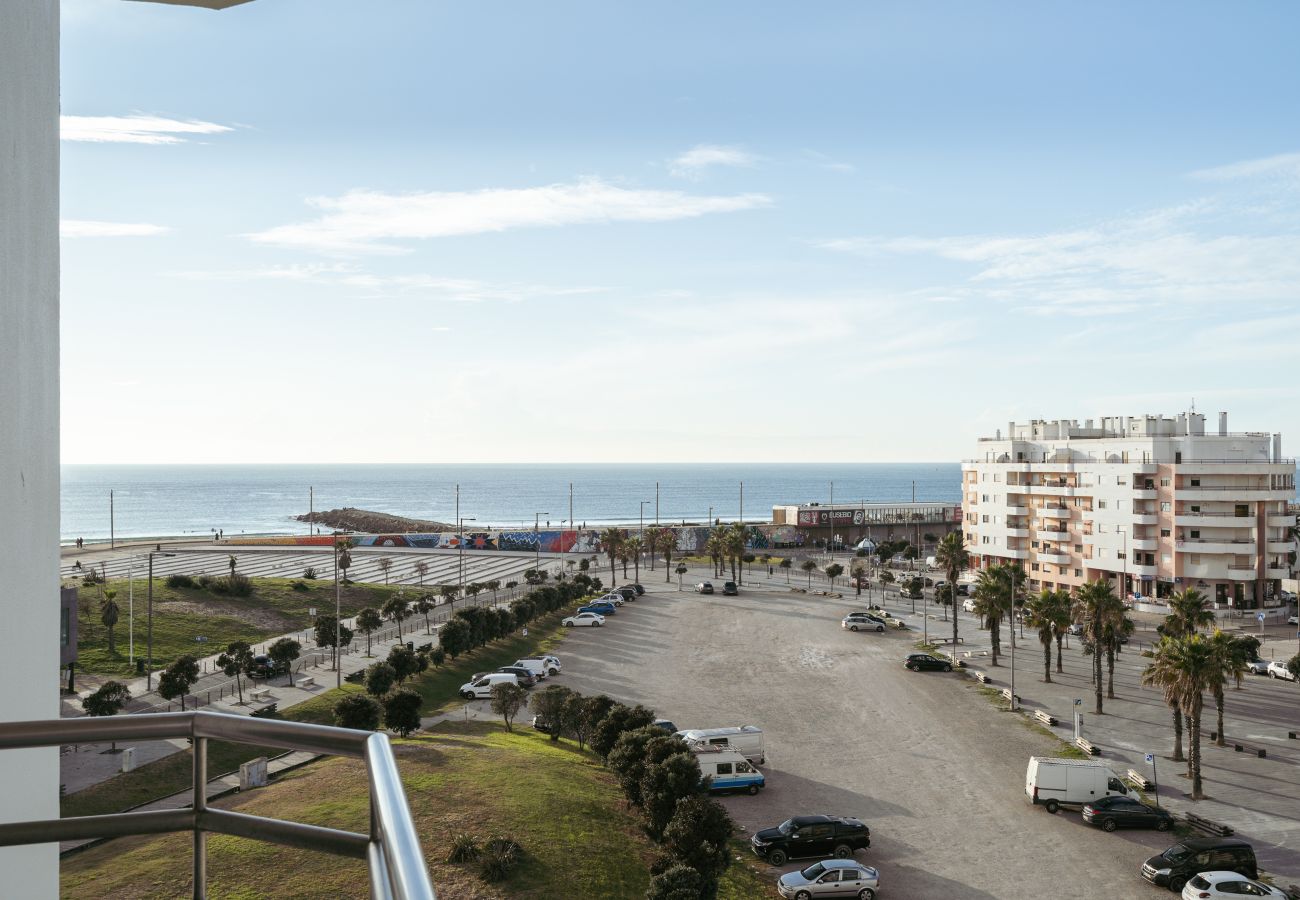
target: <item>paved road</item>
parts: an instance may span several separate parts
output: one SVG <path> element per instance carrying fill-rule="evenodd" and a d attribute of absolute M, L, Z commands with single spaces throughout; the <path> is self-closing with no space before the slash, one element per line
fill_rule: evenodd
<path fill-rule="evenodd" d="M 564 644 L 565 685 L 651 706 L 683 728 L 755 723 L 766 730 L 768 788 L 757 797 L 735 796 L 724 800 L 736 820 L 752 831 L 796 814 L 823 813 L 859 816 L 872 827 L 873 847 L 858 858 L 881 869 L 884 892 L 892 898 L 981 900 L 1062 896 L 1063 886 L 1074 885 L 1091 897 L 1164 897 L 1139 879 L 1141 860 L 1170 843 L 1155 832 L 1108 835 L 1083 825 L 1077 814 L 1053 816 L 1025 804 L 1022 783 L 1028 756 L 1052 752 L 1052 742 L 989 705 L 960 675 L 908 672 L 900 666 L 916 635 L 851 633 L 839 628 L 839 617 L 855 602 L 755 588 L 738 597 L 699 597 L 646 581 L 652 593 L 625 607 L 602 629 L 576 629 Z"/>

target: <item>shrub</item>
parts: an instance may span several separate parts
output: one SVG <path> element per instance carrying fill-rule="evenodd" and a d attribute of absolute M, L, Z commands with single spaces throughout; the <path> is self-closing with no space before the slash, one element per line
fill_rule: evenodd
<path fill-rule="evenodd" d="M 698 900 L 710 893 L 706 879 L 697 871 L 689 866 L 678 864 L 666 869 L 653 877 L 645 896 L 647 900 Z M 712 891 L 716 892 L 715 884 Z"/>
<path fill-rule="evenodd" d="M 404 738 L 420 728 L 420 709 L 422 702 L 420 694 L 409 688 L 400 688 L 386 695 L 383 701 L 384 725 Z"/>
<path fill-rule="evenodd" d="M 592 749 L 603 759 L 607 757 L 623 732 L 632 730 L 653 724 L 655 717 L 653 711 L 641 705 L 630 707 L 623 704 L 615 704 L 607 712 L 592 733 L 589 742 Z"/>
<path fill-rule="evenodd" d="M 175 589 L 192 589 L 197 587 L 195 580 L 190 576 L 186 574 L 172 574 L 166 578 L 165 583 L 167 587 Z"/>
<path fill-rule="evenodd" d="M 381 661 L 373 664 L 365 670 L 365 685 L 367 693 L 375 697 L 381 697 L 390 691 L 397 679 L 395 669 L 386 662 Z"/>
<path fill-rule="evenodd" d="M 214 593 L 238 597 L 249 597 L 253 591 L 251 578 L 241 573 L 235 572 L 221 578 L 211 579 L 210 588 Z"/>
<path fill-rule="evenodd" d="M 640 786 L 641 797 L 647 820 L 647 832 L 658 841 L 672 819 L 680 802 L 689 797 L 702 794 L 707 788 L 707 781 L 701 777 L 700 766 L 693 752 L 678 752 L 657 763 L 647 765 Z"/>
<path fill-rule="evenodd" d="M 373 731 L 378 729 L 382 710 L 379 703 L 368 695 L 354 693 L 346 696 L 337 702 L 334 707 L 334 724 L 341 727 Z"/>
<path fill-rule="evenodd" d="M 663 833 L 663 847 L 666 853 L 678 863 L 690 866 L 708 880 L 717 880 L 730 864 L 728 844 L 736 828 L 726 809 L 715 800 L 702 796 L 691 796 L 679 801 L 671 819 Z"/>
<path fill-rule="evenodd" d="M 311 580 L 315 580 L 318 576 L 316 568 L 312 566 L 309 566 L 304 569 L 302 576 L 304 579 Z"/>
<path fill-rule="evenodd" d="M 214 580 L 210 575 L 199 575 L 194 580 L 194 584 L 201 589 L 210 589 Z"/>
<path fill-rule="evenodd" d="M 496 882 L 504 880 L 517 863 L 522 852 L 521 846 L 509 837 L 495 837 L 488 840 L 484 846 L 481 858 L 480 878 L 488 882 Z"/>
<path fill-rule="evenodd" d="M 435 667 L 440 667 L 445 663 L 446 657 L 446 652 L 440 645 L 432 649 L 429 654 L 430 660 Z"/>
<path fill-rule="evenodd" d="M 447 862 L 454 864 L 474 861 L 480 857 L 481 852 L 475 837 L 467 832 L 461 832 L 453 837 Z"/>
<path fill-rule="evenodd" d="M 292 590 L 299 592 L 311 591 L 311 587 L 301 580 L 296 580 L 290 583 Z"/>
<path fill-rule="evenodd" d="M 97 570 L 93 568 L 87 568 L 84 572 L 82 579 L 84 585 L 95 585 L 103 582 L 103 578 Z"/>

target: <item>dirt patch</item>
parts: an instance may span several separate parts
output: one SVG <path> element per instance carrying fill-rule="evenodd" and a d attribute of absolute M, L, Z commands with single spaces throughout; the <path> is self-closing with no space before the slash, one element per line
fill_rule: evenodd
<path fill-rule="evenodd" d="M 226 617 L 238 620 L 261 629 L 289 631 L 295 627 L 293 621 L 276 610 L 263 607 L 251 608 L 216 600 L 201 602 L 177 600 L 159 604 L 171 612 L 187 613 L 202 617 Z"/>

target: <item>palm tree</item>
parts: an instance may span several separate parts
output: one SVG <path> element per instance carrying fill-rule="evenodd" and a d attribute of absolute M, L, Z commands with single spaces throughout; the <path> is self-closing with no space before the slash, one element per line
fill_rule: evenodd
<path fill-rule="evenodd" d="M 108 638 L 108 651 L 110 655 L 115 653 L 114 628 L 119 619 L 120 610 L 114 599 L 117 594 L 117 590 L 105 590 L 101 608 L 101 621 L 107 630 Z"/>
<path fill-rule="evenodd" d="M 955 652 L 958 641 L 958 618 L 955 606 L 957 580 L 969 564 L 969 555 L 964 546 L 964 539 L 961 532 L 951 532 L 940 541 L 935 553 L 936 563 L 944 570 L 954 603 L 953 616 L 953 647 Z"/>
<path fill-rule="evenodd" d="M 625 538 L 622 528 L 608 527 L 601 532 L 600 538 L 605 552 L 609 559 L 612 589 L 617 580 L 615 564 L 619 556 L 619 550 Z"/>
<path fill-rule="evenodd" d="M 1104 629 L 1104 640 L 1106 653 L 1107 673 L 1107 699 L 1114 699 L 1114 667 L 1115 657 L 1124 642 L 1132 633 L 1134 629 L 1134 623 L 1124 612 L 1122 602 L 1117 610 L 1112 610 Z"/>
<path fill-rule="evenodd" d="M 811 588 L 811 574 L 818 569 L 817 563 L 811 559 L 806 559 L 799 567 L 808 574 L 808 588 Z"/>
<path fill-rule="evenodd" d="M 399 643 L 402 639 L 401 624 L 409 612 L 406 598 L 400 590 L 396 595 L 389 598 L 381 607 L 382 614 L 396 623 Z"/>
<path fill-rule="evenodd" d="M 1059 593 L 1045 588 L 1036 596 L 1030 598 L 1025 605 L 1025 616 L 1027 624 L 1037 629 L 1037 633 L 1044 650 L 1044 682 L 1052 682 L 1051 673 L 1052 643 L 1056 636 L 1057 625 L 1061 604 Z"/>
<path fill-rule="evenodd" d="M 393 564 L 392 559 L 387 557 L 383 557 L 378 560 L 378 564 L 384 576 L 384 582 L 387 586 L 389 582 L 389 574 Z"/>
<path fill-rule="evenodd" d="M 725 543 L 721 528 L 713 528 L 710 532 L 704 547 L 705 552 L 711 559 L 713 563 L 713 574 L 716 578 L 720 573 L 721 561 L 725 553 Z"/>
<path fill-rule="evenodd" d="M 1000 624 L 1003 616 L 1009 608 L 1011 597 L 1011 582 L 1009 572 L 1004 565 L 994 565 L 981 570 L 977 576 L 974 590 L 977 612 L 985 618 L 990 631 L 991 647 L 991 666 L 999 666 L 998 658 L 1001 651 L 1000 636 Z"/>
<path fill-rule="evenodd" d="M 1166 637 L 1157 645 L 1153 661 L 1143 674 L 1143 682 L 1161 688 L 1171 706 L 1174 700 L 1186 714 L 1188 722 L 1188 758 L 1193 800 L 1204 799 L 1201 771 L 1201 721 L 1205 690 L 1211 690 L 1223 681 L 1223 672 L 1211 641 L 1198 633 L 1175 637 Z"/>
<path fill-rule="evenodd" d="M 1228 678 L 1232 679 L 1237 688 L 1241 687 L 1244 676 L 1247 672 L 1245 651 L 1237 637 L 1228 635 L 1216 628 L 1208 639 L 1215 656 L 1215 660 L 1223 676 L 1213 684 L 1212 688 L 1217 714 L 1217 727 L 1215 741 L 1217 746 L 1225 746 L 1223 713 L 1225 698 L 1224 686 Z"/>
<path fill-rule="evenodd" d="M 423 578 L 427 573 L 429 569 L 429 565 L 425 560 L 420 560 L 416 562 L 414 567 L 418 577 L 418 585 L 422 586 L 423 582 Z"/>
<path fill-rule="evenodd" d="M 670 528 L 665 527 L 658 530 L 653 541 L 652 549 L 663 555 L 665 563 L 665 581 L 670 583 L 672 557 L 677 548 L 677 534 Z"/>
<path fill-rule="evenodd" d="M 732 580 L 740 584 L 740 577 L 738 570 L 741 559 L 745 553 L 747 540 L 747 528 L 737 521 L 725 530 L 724 541 L 732 573 Z"/>
<path fill-rule="evenodd" d="M 383 620 L 379 612 L 370 607 L 365 607 L 356 614 L 355 621 L 356 627 L 362 631 L 366 636 L 367 643 L 366 656 L 371 657 L 371 634 L 382 626 Z"/>
<path fill-rule="evenodd" d="M 1170 613 L 1166 616 L 1162 631 L 1164 635 L 1171 637 L 1182 637 L 1196 632 L 1198 628 L 1207 627 L 1214 622 L 1214 613 L 1207 605 L 1207 598 L 1194 589 L 1188 589 L 1171 595 L 1169 599 Z M 1167 699 L 1171 709 L 1175 739 L 1173 761 L 1183 761 L 1183 732 L 1184 716 L 1176 697 Z"/>
<path fill-rule="evenodd" d="M 625 547 L 627 555 L 634 561 L 634 581 L 639 583 L 639 561 L 645 547 L 645 543 L 642 538 L 638 537 L 629 537 L 625 543 Z"/>
<path fill-rule="evenodd" d="M 416 611 L 424 616 L 426 623 L 426 634 L 431 634 L 431 625 L 429 621 L 429 614 L 436 606 L 433 595 L 427 592 L 419 594 L 414 604 Z"/>
<path fill-rule="evenodd" d="M 790 574 L 793 567 L 793 559 L 787 556 L 782 558 L 778 566 L 786 570 L 787 574 L 787 584 L 790 584 Z"/>
<path fill-rule="evenodd" d="M 1074 615 L 1076 619 L 1085 623 L 1093 654 L 1093 678 L 1095 693 L 1095 714 L 1103 715 L 1102 662 L 1102 655 L 1108 625 L 1113 624 L 1118 609 L 1118 616 L 1122 619 L 1124 608 L 1122 602 L 1115 595 L 1109 581 L 1097 580 L 1084 585 L 1079 589 L 1074 606 Z"/>

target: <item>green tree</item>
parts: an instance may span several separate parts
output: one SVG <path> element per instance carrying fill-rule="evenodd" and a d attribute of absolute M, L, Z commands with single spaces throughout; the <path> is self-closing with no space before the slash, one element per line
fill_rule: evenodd
<path fill-rule="evenodd" d="M 1030 598 L 1025 605 L 1026 623 L 1035 629 L 1044 651 L 1044 682 L 1051 682 L 1052 643 L 1057 639 L 1059 625 L 1063 620 L 1068 628 L 1071 601 L 1068 592 L 1043 589 L 1039 594 Z"/>
<path fill-rule="evenodd" d="M 811 589 L 811 579 L 812 573 L 818 569 L 817 563 L 811 559 L 806 559 L 799 567 L 807 574 L 807 585 L 808 589 Z"/>
<path fill-rule="evenodd" d="M 551 742 L 557 742 L 566 730 L 566 707 L 574 695 L 573 690 L 561 685 L 550 685 L 532 696 L 530 704 L 539 722 L 547 727 Z"/>
<path fill-rule="evenodd" d="M 793 564 L 792 558 L 784 556 L 778 564 L 778 566 L 786 571 L 787 577 L 787 584 L 790 584 L 790 575 Z"/>
<path fill-rule="evenodd" d="M 422 699 L 419 693 L 409 688 L 404 687 L 393 691 L 384 697 L 382 702 L 385 727 L 404 738 L 420 728 L 421 721 L 420 714 Z"/>
<path fill-rule="evenodd" d="M 502 582 L 498 579 L 493 579 L 485 582 L 485 587 L 493 592 L 493 601 L 495 604 L 498 600 L 498 592 Z"/>
<path fill-rule="evenodd" d="M 169 701 L 179 698 L 183 710 L 185 706 L 184 697 L 200 678 L 200 668 L 197 659 L 191 655 L 183 655 L 174 661 L 159 675 L 158 692 L 161 697 Z"/>
<path fill-rule="evenodd" d="M 349 693 L 340 699 L 333 707 L 334 724 L 340 727 L 359 730 L 374 731 L 378 729 L 381 720 L 382 708 L 378 701 L 365 694 Z"/>
<path fill-rule="evenodd" d="M 333 647 L 337 646 L 341 647 L 346 646 L 351 642 L 353 635 L 352 630 L 338 622 L 333 615 L 318 615 L 314 624 L 315 639 L 318 646 Z"/>
<path fill-rule="evenodd" d="M 671 528 L 664 527 L 659 529 L 653 540 L 652 549 L 662 555 L 665 563 L 665 581 L 670 583 L 671 573 L 671 565 L 674 554 L 677 548 L 677 533 Z"/>
<path fill-rule="evenodd" d="M 415 563 L 414 568 L 417 574 L 418 586 L 423 586 L 423 579 L 427 574 L 429 570 L 429 566 L 428 561 L 420 560 Z"/>
<path fill-rule="evenodd" d="M 832 588 L 833 588 L 835 579 L 844 573 L 844 568 L 841 564 L 833 563 L 825 568 L 825 574 L 829 581 Z"/>
<path fill-rule="evenodd" d="M 613 527 L 608 527 L 601 532 L 600 539 L 603 549 L 608 557 L 610 567 L 611 585 L 617 582 L 615 565 L 618 559 L 623 543 L 626 539 L 622 529 Z"/>
<path fill-rule="evenodd" d="M 735 824 L 722 804 L 706 796 L 694 795 L 681 799 L 677 804 L 671 819 L 664 830 L 662 845 L 667 855 L 677 862 L 689 866 L 715 885 L 730 865 L 729 843 L 736 830 Z"/>
<path fill-rule="evenodd" d="M 389 692 L 397 681 L 396 672 L 390 664 L 384 661 L 372 663 L 365 671 L 365 688 L 367 693 L 376 697 L 381 697 Z"/>
<path fill-rule="evenodd" d="M 101 604 L 101 621 L 106 628 L 108 639 L 108 651 L 111 656 L 116 653 L 115 648 L 114 628 L 119 620 L 120 610 L 115 601 L 117 590 L 104 590 L 104 599 Z"/>
<path fill-rule="evenodd" d="M 371 607 L 366 607 L 357 612 L 354 620 L 356 628 L 366 636 L 366 656 L 371 657 L 372 641 L 372 633 L 383 626 L 383 619 L 379 612 Z"/>
<path fill-rule="evenodd" d="M 990 631 L 991 651 L 991 666 L 998 666 L 1001 649 L 1000 628 L 1002 620 L 1011 609 L 1011 578 L 1009 567 L 999 564 L 988 566 L 977 574 L 973 593 L 977 612 L 984 618 Z"/>
<path fill-rule="evenodd" d="M 406 679 L 418 673 L 418 663 L 417 656 L 412 649 L 403 644 L 397 644 L 390 648 L 386 661 L 393 671 L 398 684 L 402 684 Z"/>
<path fill-rule="evenodd" d="M 1097 580 L 1088 583 L 1079 588 L 1074 604 L 1074 619 L 1084 623 L 1086 636 L 1091 644 L 1093 656 L 1093 676 L 1095 699 L 1094 714 L 1103 715 L 1102 655 L 1107 641 L 1107 629 L 1113 627 L 1115 622 L 1125 618 L 1122 601 L 1115 595 L 1109 581 Z"/>
<path fill-rule="evenodd" d="M 645 896 L 647 900 L 699 900 L 716 895 L 717 886 L 709 884 L 699 872 L 687 865 L 675 864 L 653 877 Z"/>
<path fill-rule="evenodd" d="M 640 783 L 646 769 L 648 748 L 652 741 L 670 738 L 677 744 L 675 752 L 689 752 L 685 743 L 654 725 L 647 725 L 620 733 L 605 762 L 618 778 L 624 794 L 633 805 L 641 806 Z"/>
<path fill-rule="evenodd" d="M 656 840 L 661 839 L 680 802 L 689 797 L 701 795 L 707 790 L 708 782 L 702 777 L 698 761 L 694 752 L 675 752 L 659 762 L 647 765 L 640 787 L 643 808 L 647 819 L 646 830 Z"/>
<path fill-rule="evenodd" d="M 586 746 L 596 729 L 616 703 L 605 694 L 588 697 L 575 693 L 566 706 L 565 715 L 566 729 L 575 737 L 581 750 Z"/>
<path fill-rule="evenodd" d="M 1217 725 L 1215 742 L 1217 746 L 1225 746 L 1224 727 L 1225 684 L 1230 678 L 1239 689 L 1248 670 L 1247 664 L 1248 658 L 1242 644 L 1235 636 L 1231 636 L 1216 628 L 1208 640 L 1214 655 L 1214 660 L 1222 675 L 1211 687 L 1216 707 Z"/>
<path fill-rule="evenodd" d="M 293 686 L 293 663 L 301 656 L 301 643 L 289 637 L 282 637 L 268 645 L 267 654 L 277 667 L 286 673 L 289 686 Z"/>
<path fill-rule="evenodd" d="M 465 588 L 465 593 L 472 601 L 484 590 L 484 586 L 480 583 L 475 581 L 476 582 L 470 582 Z"/>
<path fill-rule="evenodd" d="M 739 564 L 746 550 L 747 538 L 747 530 L 743 523 L 734 522 L 726 528 L 723 537 L 725 554 L 729 563 L 733 580 L 739 584 L 741 579 Z"/>
<path fill-rule="evenodd" d="M 1200 628 L 1207 627 L 1214 622 L 1214 614 L 1204 595 L 1192 588 L 1170 595 L 1168 602 L 1170 611 L 1159 630 L 1163 635 L 1176 638 L 1194 633 Z M 1166 702 L 1171 708 L 1174 736 L 1173 761 L 1183 761 L 1183 725 L 1184 717 L 1176 694 L 1166 694 Z"/>
<path fill-rule="evenodd" d="M 1210 641 L 1198 633 L 1176 637 L 1165 637 L 1156 646 L 1152 662 L 1143 673 L 1143 682 L 1161 688 L 1168 698 L 1172 694 L 1188 719 L 1188 759 L 1192 788 L 1191 799 L 1196 800 L 1204 798 L 1201 769 L 1201 722 L 1205 692 L 1223 681 L 1223 670 Z"/>
<path fill-rule="evenodd" d="M 131 694 L 126 685 L 116 681 L 109 681 L 101 685 L 97 690 L 83 698 L 81 702 L 86 714 L 93 717 L 112 716 L 117 714 L 131 698 Z M 115 751 L 115 741 L 112 741 L 110 750 Z"/>
<path fill-rule="evenodd" d="M 959 579 L 969 564 L 969 555 L 965 548 L 963 534 L 959 531 L 949 533 L 939 542 L 935 555 L 938 566 L 944 571 L 948 585 L 954 592 Z M 955 606 L 956 593 L 951 596 L 954 602 L 953 621 L 953 643 L 954 651 L 957 646 L 959 634 L 959 619 Z"/>
<path fill-rule="evenodd" d="M 529 698 L 526 689 L 517 684 L 505 683 L 500 683 L 492 686 L 490 693 L 490 707 L 493 712 L 502 716 L 507 732 L 512 732 L 512 723 L 517 714 L 528 705 Z"/>
<path fill-rule="evenodd" d="M 459 596 L 459 589 L 457 585 L 440 585 L 438 588 L 438 594 L 445 604 L 454 612 L 454 603 Z"/>
<path fill-rule="evenodd" d="M 240 704 L 242 704 L 242 683 L 241 678 L 249 672 L 253 664 L 254 656 L 248 643 L 243 641 L 234 641 L 228 645 L 226 651 L 217 657 L 216 664 L 227 677 L 231 677 L 235 679 Z"/>
<path fill-rule="evenodd" d="M 725 540 L 721 529 L 716 527 L 711 529 L 705 541 L 704 548 L 705 554 L 710 557 L 713 564 L 713 573 L 715 577 L 720 575 L 722 562 L 726 552 Z"/>
<path fill-rule="evenodd" d="M 627 556 L 634 564 L 634 582 L 639 583 L 639 565 L 641 557 L 645 550 L 645 542 L 641 537 L 635 536 L 631 536 L 626 539 L 624 546 Z"/>
<path fill-rule="evenodd" d="M 1289 659 L 1286 664 L 1289 672 L 1298 679 L 1300 679 L 1300 654 L 1297 654 Z"/>
<path fill-rule="evenodd" d="M 392 596 L 382 605 L 381 612 L 387 618 L 396 623 L 398 640 L 402 640 L 401 622 L 409 615 L 409 604 L 400 590 L 396 595 Z"/>
<path fill-rule="evenodd" d="M 654 712 L 641 705 L 630 707 L 623 704 L 613 704 L 605 713 L 593 730 L 589 742 L 592 749 L 603 759 L 607 758 L 622 732 L 650 725 L 654 722 Z"/>
<path fill-rule="evenodd" d="M 439 643 L 449 657 L 454 660 L 464 653 L 472 649 L 470 624 L 460 618 L 454 617 L 442 626 L 439 633 Z"/>

